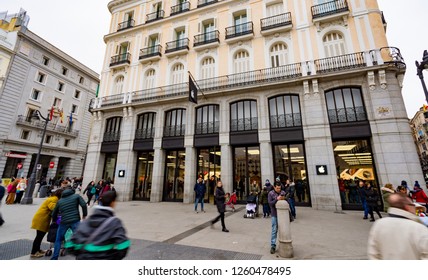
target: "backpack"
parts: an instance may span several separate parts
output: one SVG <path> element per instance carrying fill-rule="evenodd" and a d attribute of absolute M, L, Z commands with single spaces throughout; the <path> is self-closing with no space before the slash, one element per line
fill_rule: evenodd
<path fill-rule="evenodd" d="M 91 194 L 95 194 L 96 193 L 96 189 L 95 186 L 93 186 L 90 191 Z"/>

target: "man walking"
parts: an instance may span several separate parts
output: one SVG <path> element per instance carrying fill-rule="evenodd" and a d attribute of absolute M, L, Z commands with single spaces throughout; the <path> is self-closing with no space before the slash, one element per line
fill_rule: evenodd
<path fill-rule="evenodd" d="M 0 205 L 1 207 L 1 202 L 5 194 L 5 187 L 1 185 L 0 186 Z M 4 221 L 0 212 L 0 226 L 3 225 Z M 0 182 L 2 181 L 0 178 Z"/>
<path fill-rule="evenodd" d="M 206 191 L 206 187 L 203 181 L 202 177 L 199 177 L 194 187 L 195 195 L 195 206 L 194 204 L 195 213 L 198 213 L 197 208 L 199 202 L 200 200 L 201 206 L 201 212 L 205 212 L 204 209 L 204 198 Z"/>
<path fill-rule="evenodd" d="M 81 206 L 83 213 L 83 219 L 85 219 L 88 213 L 87 209 L 87 205 L 83 198 L 80 195 L 76 194 L 74 190 L 68 187 L 62 194 L 61 198 L 56 205 L 52 213 L 52 217 L 53 221 L 57 221 L 58 215 L 61 214 L 61 220 L 59 225 L 55 242 L 54 247 L 54 251 L 51 260 L 58 260 L 59 255 L 61 246 L 61 243 L 64 239 L 65 234 L 69 228 L 74 232 L 79 224 L 80 220 L 79 205 Z"/>
<path fill-rule="evenodd" d="M 269 253 L 274 254 L 276 250 L 276 243 L 278 230 L 278 226 L 277 213 L 276 204 L 278 200 L 285 200 L 285 192 L 281 190 L 281 183 L 279 182 L 275 182 L 274 189 L 269 192 L 268 197 L 268 202 L 271 209 L 271 223 L 272 227 L 271 236 L 271 249 Z"/>
<path fill-rule="evenodd" d="M 368 259 L 389 260 L 413 260 L 428 259 L 428 228 L 420 222 L 419 217 L 415 215 L 415 206 L 409 198 L 400 194 L 391 194 L 389 197 L 390 206 L 388 210 L 389 217 L 380 219 L 375 222 L 370 230 L 368 242 Z"/>

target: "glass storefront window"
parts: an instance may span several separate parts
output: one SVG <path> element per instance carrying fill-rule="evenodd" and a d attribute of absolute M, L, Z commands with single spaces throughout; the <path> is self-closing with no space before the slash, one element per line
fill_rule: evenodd
<path fill-rule="evenodd" d="M 306 174 L 305 152 L 304 151 L 303 144 L 288 144 L 283 145 L 273 145 L 274 153 L 274 169 L 276 178 L 279 177 L 282 183 L 285 184 L 286 180 L 294 181 L 296 185 L 296 194 L 295 199 L 297 205 L 307 205 L 310 201 L 310 193 L 309 186 Z M 266 178 L 273 182 L 275 181 L 275 178 Z"/>
<path fill-rule="evenodd" d="M 166 152 L 166 158 L 165 177 L 165 181 L 163 193 L 163 201 L 183 201 L 184 182 L 185 168 L 185 150 L 184 149 L 180 150 L 171 150 Z"/>
<path fill-rule="evenodd" d="M 359 180 L 369 181 L 373 187 L 379 192 L 379 188 L 377 184 L 377 180 L 373 161 L 373 157 L 370 145 L 368 140 L 351 140 L 349 141 L 334 141 L 333 146 L 335 161 L 337 167 L 338 181 L 338 185 L 343 209 L 362 209 L 361 201 L 358 189 L 358 184 Z"/>
<path fill-rule="evenodd" d="M 207 188 L 207 191 L 205 196 L 205 200 L 209 201 L 210 203 L 214 203 L 214 193 L 217 181 L 221 179 L 221 152 L 219 146 L 208 148 L 203 148 L 198 150 L 198 160 L 197 171 L 198 177 L 202 176 Z M 196 184 L 196 177 L 195 182 Z"/>
<path fill-rule="evenodd" d="M 140 152 L 138 156 L 138 160 L 136 177 L 134 191 L 133 198 L 139 200 L 150 200 L 151 189 L 152 185 L 153 164 L 154 156 L 154 152 Z"/>
<path fill-rule="evenodd" d="M 258 146 L 251 147 L 234 147 L 234 183 L 233 190 L 237 192 L 238 200 L 244 201 L 250 192 L 254 189 L 261 190 L 261 174 L 260 155 L 260 151 Z"/>
<path fill-rule="evenodd" d="M 105 158 L 105 162 L 103 174 L 103 178 L 101 179 L 107 180 L 109 179 L 114 181 L 115 175 L 115 170 L 117 159 L 117 155 L 116 153 L 114 154 L 106 154 Z"/>

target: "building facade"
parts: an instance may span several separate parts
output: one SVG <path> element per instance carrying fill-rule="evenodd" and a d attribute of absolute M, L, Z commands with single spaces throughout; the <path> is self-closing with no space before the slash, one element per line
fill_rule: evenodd
<path fill-rule="evenodd" d="M 94 99 L 91 108 L 94 119 L 84 176 L 86 181 L 111 178 L 123 200 L 178 201 L 189 203 L 193 201 L 196 178 L 202 175 L 208 187 L 207 200 L 211 200 L 216 180 L 221 179 L 228 192 L 236 191 L 239 199 L 244 201 L 251 188 L 263 186 L 267 178 L 272 182 L 278 177 L 283 181 L 290 178 L 296 182 L 297 204 L 332 210 L 359 208 L 360 203 L 353 181 L 359 179 L 370 180 L 376 187 L 388 183 L 398 184 L 402 181 L 422 180 L 422 176 L 401 93 L 402 81 L 406 67 L 398 48 L 389 47 L 386 38 L 386 23 L 376 0 L 305 0 L 260 0 L 226 1 L 204 0 L 178 1 L 136 1 L 116 0 L 107 4 L 112 15 L 109 34 L 105 35 L 106 53 L 102 72 L 99 97 Z M 189 102 L 188 71 L 193 75 L 199 88 L 197 104 Z"/>
<path fill-rule="evenodd" d="M 96 97 L 96 92 L 99 81 L 98 74 L 27 29 L 28 17 L 24 10 L 17 14 L 4 16 L 0 24 L 3 41 L 0 45 L 0 74 L 3 78 L 3 83 L 0 89 L 0 104 L 2 104 L 2 115 L 0 119 L 0 171 L 4 185 L 11 177 L 29 177 L 32 171 L 41 141 L 43 146 L 39 163 L 38 178 L 82 177 L 91 123 L 91 114 L 88 110 L 90 100 Z M 37 111 L 44 117 L 50 119 L 47 125 L 46 134 L 43 140 L 41 138 L 45 121 L 34 118 Z"/>
<path fill-rule="evenodd" d="M 426 183 L 428 183 L 428 126 L 427 119 L 428 115 L 425 106 L 420 109 L 410 121 L 410 125 L 412 129 L 414 141 L 416 146 L 421 166 Z"/>

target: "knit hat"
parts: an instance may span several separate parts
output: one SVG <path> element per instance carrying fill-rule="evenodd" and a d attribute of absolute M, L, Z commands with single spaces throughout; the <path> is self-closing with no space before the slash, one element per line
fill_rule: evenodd
<path fill-rule="evenodd" d="M 269 183 L 270 182 L 269 179 L 265 179 L 267 180 L 264 182 Z"/>
<path fill-rule="evenodd" d="M 414 187 L 419 187 L 420 189 L 420 183 L 419 185 L 418 181 L 415 181 Z"/>

